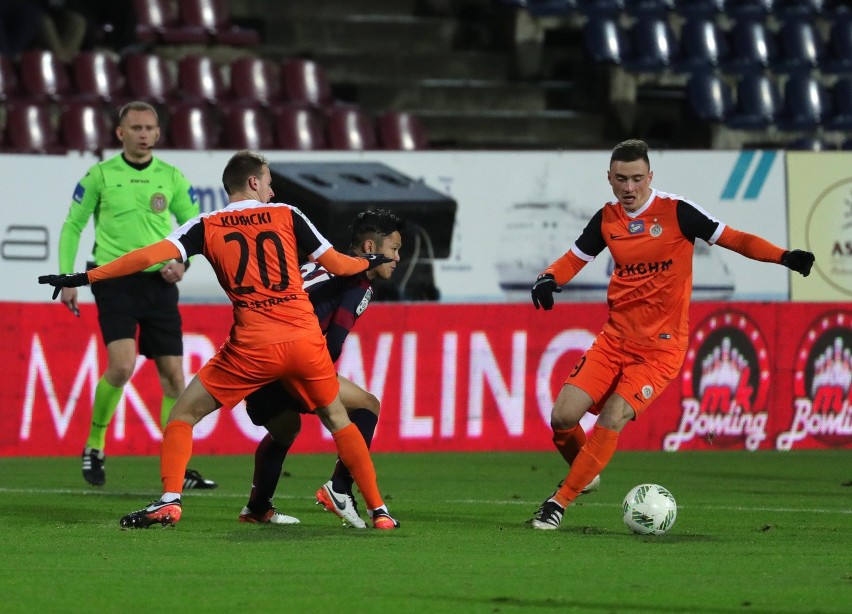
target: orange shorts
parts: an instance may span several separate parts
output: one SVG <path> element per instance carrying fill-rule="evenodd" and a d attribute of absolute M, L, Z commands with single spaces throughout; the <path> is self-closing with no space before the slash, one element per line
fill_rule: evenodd
<path fill-rule="evenodd" d="M 685 358 L 686 349 L 666 347 L 654 347 L 642 345 L 601 332 L 592 345 L 580 359 L 565 382 L 578 387 L 592 397 L 594 403 L 589 412 L 597 414 L 611 394 L 616 393 L 627 401 L 638 416 L 669 384 L 678 374 Z"/>
<path fill-rule="evenodd" d="M 317 333 L 294 340 L 260 347 L 235 346 L 228 339 L 219 350 L 199 371 L 198 376 L 205 389 L 224 407 L 230 409 L 251 393 L 265 384 L 279 379 L 287 391 L 303 403 L 305 409 L 312 411 L 318 407 L 327 407 L 339 393 L 339 382 L 323 336 Z"/>

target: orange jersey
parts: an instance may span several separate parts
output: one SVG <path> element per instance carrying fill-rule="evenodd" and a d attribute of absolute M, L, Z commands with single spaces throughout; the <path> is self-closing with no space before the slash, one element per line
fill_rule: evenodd
<path fill-rule="evenodd" d="M 685 348 L 688 341 L 688 311 L 692 287 L 693 248 L 695 239 L 701 239 L 713 245 L 727 226 L 694 203 L 675 195 L 653 190 L 649 201 L 635 212 L 629 213 L 616 201 L 609 203 L 596 213 L 568 252 L 586 264 L 608 247 L 615 263 L 608 287 L 609 318 L 603 330 L 617 337 L 630 340 L 641 345 Z M 566 284 L 565 275 L 556 275 L 556 282 Z M 557 267 L 555 262 L 548 270 L 552 272 Z"/>
<path fill-rule="evenodd" d="M 173 232 L 167 239 L 179 249 L 183 260 L 201 252 L 208 260 L 216 273 L 219 282 L 233 304 L 234 323 L 230 335 L 230 343 L 251 347 L 267 345 L 293 340 L 311 334 L 321 335 L 316 316 L 302 284 L 297 251 L 299 247 L 316 260 L 332 246 L 299 210 L 286 204 L 266 204 L 253 200 L 232 203 L 223 209 L 194 218 Z"/>

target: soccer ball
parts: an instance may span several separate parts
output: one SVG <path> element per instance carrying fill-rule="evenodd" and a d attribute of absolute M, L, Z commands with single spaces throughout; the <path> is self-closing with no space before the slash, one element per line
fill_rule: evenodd
<path fill-rule="evenodd" d="M 658 535 L 666 533 L 675 523 L 677 512 L 677 506 L 674 496 L 665 488 L 656 484 L 641 484 L 630 490 L 623 500 L 623 520 L 627 527 L 635 533 L 644 535 L 651 534 Z"/>

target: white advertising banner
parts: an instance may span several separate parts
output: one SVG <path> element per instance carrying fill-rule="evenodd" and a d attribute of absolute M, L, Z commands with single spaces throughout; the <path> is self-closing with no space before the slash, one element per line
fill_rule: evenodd
<path fill-rule="evenodd" d="M 303 162 L 380 162 L 454 199 L 458 204 L 449 257 L 431 263 L 442 302 L 487 302 L 528 301 L 530 285 L 539 272 L 568 249 L 594 212 L 613 197 L 606 178 L 610 152 L 304 152 L 264 151 L 271 163 Z M 774 151 L 714 152 L 652 151 L 653 186 L 691 200 L 732 227 L 757 234 L 783 247 L 787 243 L 786 206 L 783 156 Z M 38 186 L 38 205 L 23 203 L 3 208 L 2 225 L 4 241 L 18 235 L 10 227 L 45 227 L 46 257 L 35 260 L 9 259 L 4 242 L 1 300 L 43 301 L 49 292 L 35 286 L 36 275 L 57 270 L 56 244 L 74 186 L 92 162 L 88 159 L 3 156 L 3 179 L 7 194 L 28 195 L 41 178 L 50 177 L 49 183 Z M 720 300 L 788 300 L 789 279 L 785 268 L 752 261 L 720 247 L 709 248 L 699 241 L 695 251 L 694 298 Z M 226 201 L 220 174 L 232 151 L 196 152 L 164 151 L 157 155 L 180 168 L 195 186 L 204 212 L 220 208 Z M 603 301 L 612 263 L 606 251 L 578 275 L 558 298 L 563 301 Z M 197 258 L 181 285 L 182 300 L 197 302 L 225 301 L 207 262 Z M 79 254 L 78 264 L 82 269 L 87 254 Z M 403 247 L 403 259 L 412 254 Z"/>

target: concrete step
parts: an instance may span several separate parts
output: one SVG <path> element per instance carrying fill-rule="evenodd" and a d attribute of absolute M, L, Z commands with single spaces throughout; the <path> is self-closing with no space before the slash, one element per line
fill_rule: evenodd
<path fill-rule="evenodd" d="M 544 111 L 547 107 L 547 92 L 536 84 L 518 84 L 495 81 L 441 80 L 420 80 L 402 88 L 396 83 L 376 82 L 378 83 L 360 82 L 358 89 L 358 103 L 365 107 L 373 109 L 392 108 L 396 109 L 425 108 L 433 110 L 453 110 L 467 112 L 473 112 L 478 110 L 501 111 Z"/>
<path fill-rule="evenodd" d="M 447 18 L 427 18 L 407 16 L 377 15 L 348 15 L 343 17 L 323 18 L 312 17 L 295 20 L 270 16 L 270 30 L 276 34 L 267 47 L 309 53 L 319 49 L 345 49 L 365 51 L 383 51 L 388 53 L 405 54 L 452 49 L 459 26 L 455 20 Z"/>
<path fill-rule="evenodd" d="M 379 76 L 388 81 L 406 83 L 426 79 L 451 79 L 502 80 L 508 76 L 511 64 L 509 53 L 469 51 L 441 51 L 429 50 L 419 53 L 390 54 L 379 51 L 366 51 L 347 49 L 318 49 L 311 55 L 325 68 L 332 82 L 353 83 L 374 80 Z"/>
<path fill-rule="evenodd" d="M 581 113 L 569 111 L 548 111 L 535 113 L 504 111 L 457 112 L 449 111 L 435 111 L 427 109 L 411 109 L 422 121 L 427 131 L 431 143 L 434 148 L 478 149 L 595 149 L 612 147 L 604 138 L 604 120 L 602 115 Z"/>

